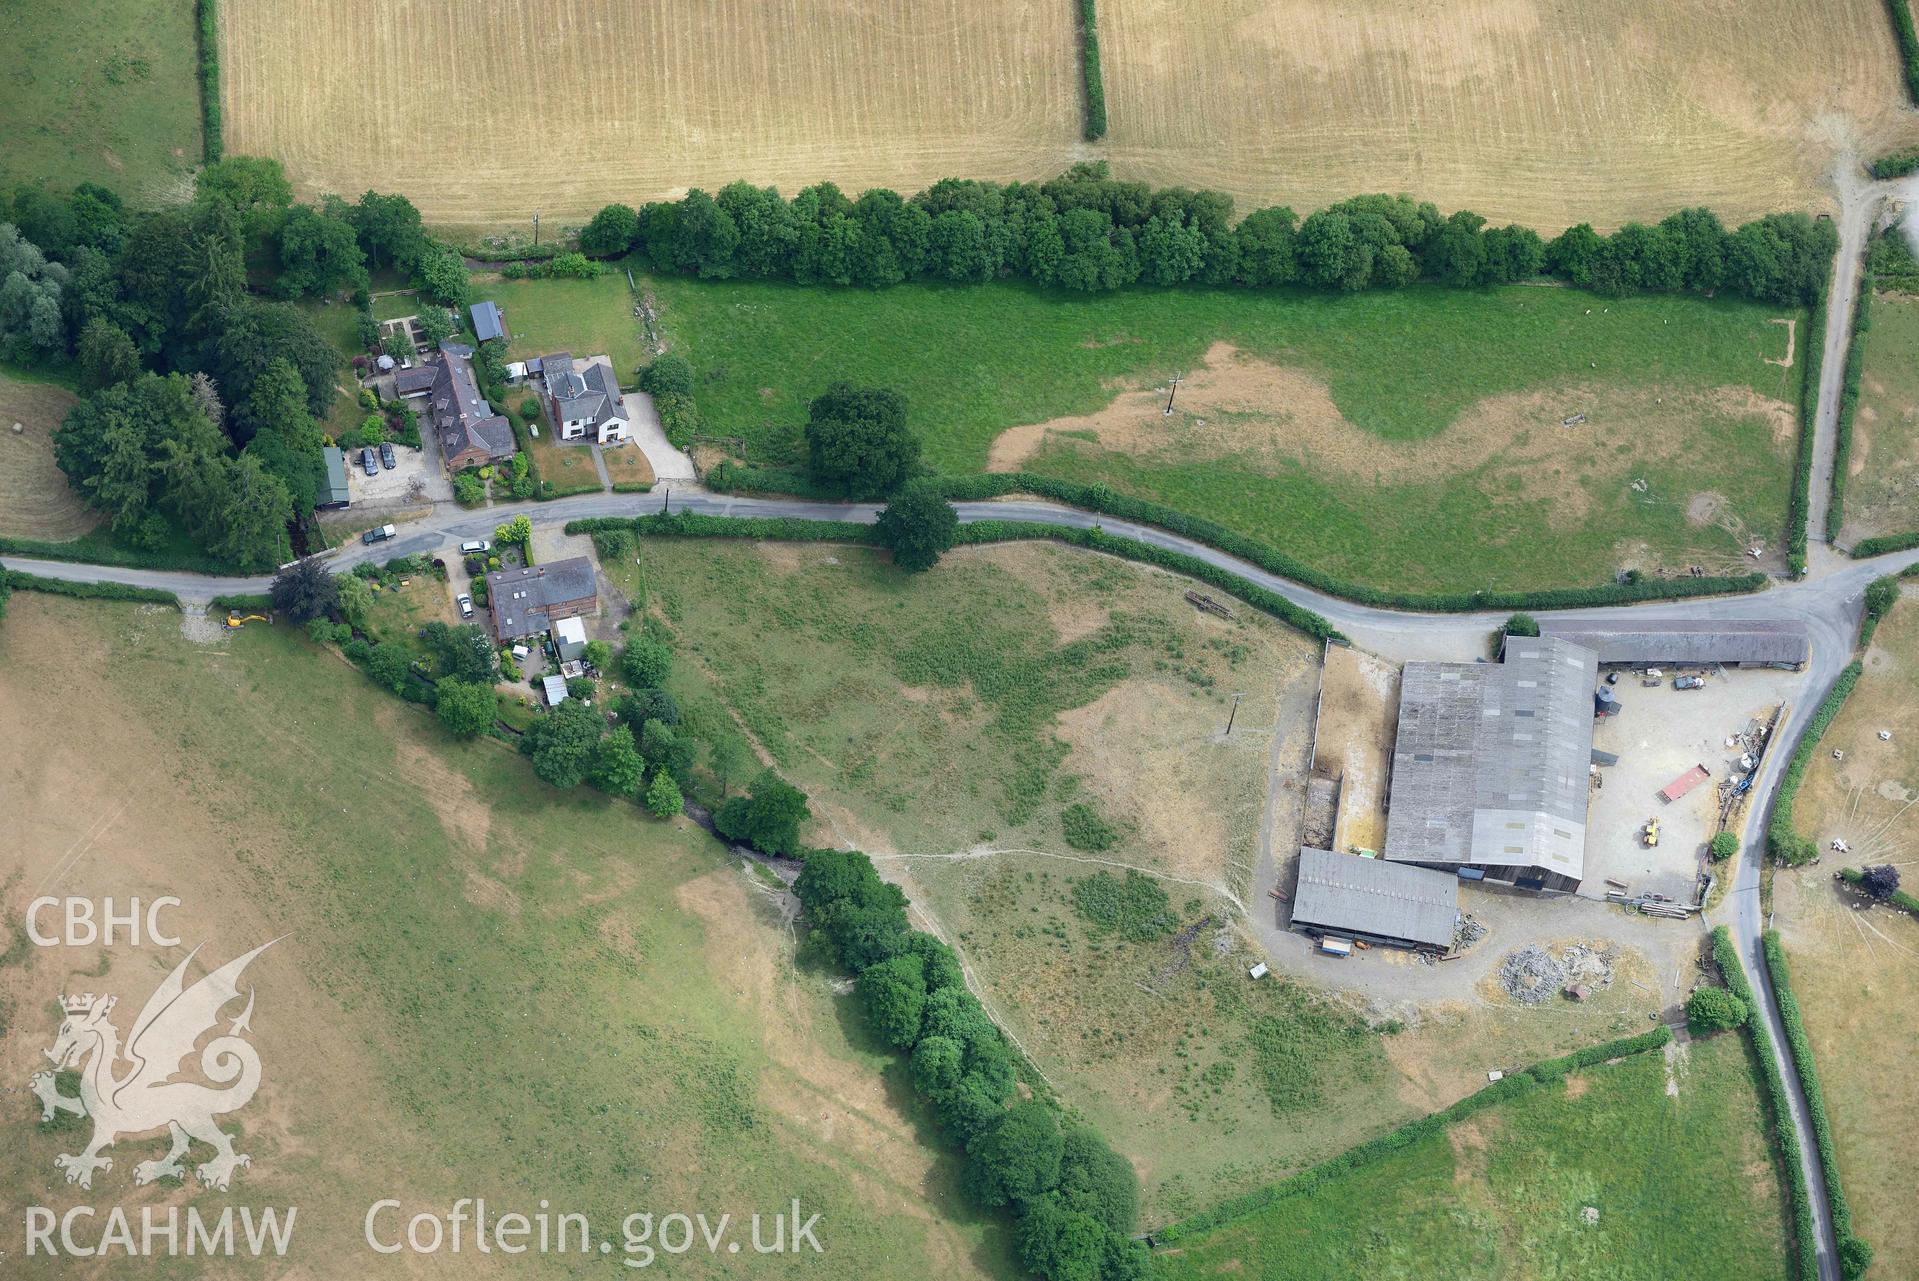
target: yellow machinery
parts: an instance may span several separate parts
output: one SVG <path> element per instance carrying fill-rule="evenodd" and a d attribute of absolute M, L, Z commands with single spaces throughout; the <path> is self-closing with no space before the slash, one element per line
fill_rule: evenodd
<path fill-rule="evenodd" d="M 225 621 L 225 626 L 229 629 L 239 629 L 247 623 L 255 621 L 271 623 L 271 616 L 259 614 L 241 615 L 236 611 L 229 611 Z"/>
<path fill-rule="evenodd" d="M 1648 821 L 1643 830 L 1644 844 L 1649 848 L 1656 847 L 1659 841 L 1659 819 L 1655 817 Z"/>

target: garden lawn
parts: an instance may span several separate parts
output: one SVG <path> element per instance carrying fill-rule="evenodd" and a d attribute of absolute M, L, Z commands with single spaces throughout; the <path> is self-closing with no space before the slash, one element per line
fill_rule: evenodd
<path fill-rule="evenodd" d="M 1919 529 L 1919 297 L 1887 293 L 1874 297 L 1866 339 L 1845 502 L 1843 537 L 1848 543 L 1865 536 L 1901 533 Z"/>
<path fill-rule="evenodd" d="M 622 269 L 588 280 L 555 279 L 515 281 L 486 276 L 475 278 L 472 301 L 493 300 L 502 310 L 509 336 L 508 360 L 523 361 L 564 350 L 579 358 L 603 354 L 610 357 L 622 387 L 635 386 L 639 367 L 647 360 L 639 320 L 634 314 L 634 298 Z"/>
<path fill-rule="evenodd" d="M 6 140 L 0 148 L 0 190 L 22 183 L 67 188 L 89 180 L 117 191 L 131 203 L 149 205 L 178 201 L 191 194 L 192 172 L 203 160 L 195 0 L 78 0 L 74 3 L 13 3 L 0 7 L 0 43 L 8 51 L 6 76 L 0 78 L 0 120 L 6 123 Z"/>
<path fill-rule="evenodd" d="M 1775 1164 L 1767 1154 L 1747 1051 L 1739 1039 L 1729 1036 L 1692 1044 L 1677 1060 L 1677 1097 L 1668 1094 L 1668 1067 L 1659 1051 L 1596 1067 L 1470 1117 L 1391 1156 L 1156 1254 L 1154 1276 L 1167 1279 L 1243 1275 L 1269 1281 L 1321 1281 L 1325 1278 L 1574 1281 L 1603 1277 L 1611 1281 L 1758 1281 L 1785 1276 L 1784 1223 Z M 1587 1206 L 1599 1211 L 1596 1224 L 1583 1221 Z"/>
<path fill-rule="evenodd" d="M 1209 413 L 1211 441 L 1113 442 L 1094 429 L 1050 436 L 1023 461 L 1025 469 L 1113 487 L 1226 523 L 1344 577 L 1409 591 L 1592 584 L 1621 568 L 1749 567 L 1747 545 L 1777 545 L 1784 526 L 1801 367 L 1767 363 L 1785 353 L 1780 309 L 1672 295 L 1609 300 L 1562 287 L 1450 290 L 1428 287 L 1348 296 L 1287 292 L 1129 290 L 1097 297 L 1059 296 L 1021 285 L 835 290 L 776 284 L 653 279 L 667 339 L 695 365 L 697 402 L 706 431 L 746 436 L 756 461 L 799 461 L 806 402 L 836 378 L 889 386 L 905 394 L 929 464 L 955 473 L 983 470 L 994 439 L 1009 428 L 1088 416 L 1224 361 L 1219 343 L 1273 371 L 1269 389 L 1240 413 Z M 1561 428 L 1560 418 L 1589 411 L 1584 427 Z"/>

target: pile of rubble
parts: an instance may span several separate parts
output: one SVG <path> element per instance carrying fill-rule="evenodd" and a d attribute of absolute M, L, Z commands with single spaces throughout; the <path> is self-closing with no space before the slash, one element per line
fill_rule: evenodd
<path fill-rule="evenodd" d="M 1454 953 L 1462 952 L 1487 935 L 1488 929 L 1469 913 L 1460 915 L 1455 927 L 1452 949 Z"/>
<path fill-rule="evenodd" d="M 1594 990 L 1608 987 L 1613 981 L 1615 953 L 1581 944 L 1571 944 L 1556 957 L 1538 945 L 1527 945 L 1507 955 L 1499 969 L 1499 982 L 1508 995 L 1526 1005 L 1535 1005 L 1562 991 L 1571 1000 L 1585 1000 Z"/>

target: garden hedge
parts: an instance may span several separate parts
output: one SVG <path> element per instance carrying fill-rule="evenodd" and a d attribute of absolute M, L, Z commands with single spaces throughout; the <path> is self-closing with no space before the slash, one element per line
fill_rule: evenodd
<path fill-rule="evenodd" d="M 1097 28 L 1096 0 L 1079 0 L 1085 103 L 1084 137 L 1092 142 L 1103 138 L 1108 130 L 1103 89 L 1103 79 Z"/>
<path fill-rule="evenodd" d="M 1836 541 L 1842 524 L 1854 419 L 1861 385 L 1866 336 L 1870 328 L 1871 304 L 1875 286 L 1869 274 L 1862 279 L 1856 304 L 1852 335 L 1844 357 L 1843 382 L 1836 418 L 1835 450 L 1830 485 L 1830 497 L 1825 522 L 1825 532 L 1828 542 Z"/>
<path fill-rule="evenodd" d="M 1472 1114 L 1559 1080 L 1579 1068 L 1664 1048 L 1671 1040 L 1671 1031 L 1663 1024 L 1649 1032 L 1603 1043 L 1517 1071 L 1440 1111 L 1408 1123 L 1384 1135 L 1350 1149 L 1318 1165 L 1175 1223 L 1153 1234 L 1154 1245 L 1169 1244 L 1202 1231 L 1208 1231 L 1250 1215 L 1279 1201 L 1314 1190 L 1328 1181 L 1374 1163 Z"/>
<path fill-rule="evenodd" d="M 1434 594 L 1396 592 L 1353 584 L 1307 566 L 1290 555 L 1209 520 L 1116 492 L 1103 485 L 1087 485 L 1024 472 L 939 475 L 940 493 L 950 501 L 984 501 L 1016 494 L 1032 494 L 1071 506 L 1167 530 L 1226 553 L 1293 582 L 1358 604 L 1435 613 L 1578 608 L 1759 591 L 1769 581 L 1763 573 L 1719 577 L 1652 579 L 1579 588 Z M 767 493 L 808 497 L 828 497 L 802 472 L 733 466 L 713 468 L 706 480 L 714 492 Z"/>
<path fill-rule="evenodd" d="M 215 596 L 209 603 L 210 609 L 238 611 L 242 613 L 266 611 L 272 609 L 272 600 L 270 595 L 265 593 L 239 594 Z"/>
<path fill-rule="evenodd" d="M 220 89 L 217 0 L 197 0 L 200 93 L 203 119 L 203 152 L 205 163 L 218 163 L 223 157 L 223 140 Z"/>
<path fill-rule="evenodd" d="M 1799 1281 L 1818 1281 L 1818 1243 L 1808 1198 L 1810 1193 L 1802 1178 L 1801 1149 L 1791 1118 L 1783 1073 L 1763 1018 L 1763 1011 L 1742 970 L 1727 926 L 1716 926 L 1711 935 L 1711 953 L 1726 986 L 1754 1012 L 1745 1025 L 1749 1042 L 1760 1060 L 1763 1103 L 1770 1115 L 1770 1130 L 1781 1167 L 1791 1214 Z"/>
<path fill-rule="evenodd" d="M 1774 857 L 1794 865 L 1810 862 L 1818 853 L 1816 841 L 1798 835 L 1794 827 L 1793 813 L 1797 790 L 1818 743 L 1856 684 L 1862 671 L 1861 661 L 1856 658 L 1844 670 L 1818 709 L 1802 737 L 1780 782 L 1769 821 L 1767 835 L 1768 849 Z"/>
<path fill-rule="evenodd" d="M 1900 50 L 1908 92 L 1914 103 L 1919 104 L 1919 32 L 1915 32 L 1914 21 L 1908 0 L 1887 0 Z"/>
<path fill-rule="evenodd" d="M 17 590 L 31 591 L 83 599 L 145 602 L 179 606 L 179 600 L 174 593 L 163 590 L 110 582 L 95 583 L 75 582 L 49 578 L 18 571 L 2 571 L 7 587 Z"/>
<path fill-rule="evenodd" d="M 1812 1124 L 1844 1276 L 1850 1279 L 1860 1277 L 1873 1254 L 1870 1245 L 1853 1235 L 1850 1209 L 1841 1185 L 1838 1161 L 1812 1048 L 1791 985 L 1790 968 L 1777 930 L 1766 930 L 1762 936 L 1763 951 L 1796 1072 Z"/>

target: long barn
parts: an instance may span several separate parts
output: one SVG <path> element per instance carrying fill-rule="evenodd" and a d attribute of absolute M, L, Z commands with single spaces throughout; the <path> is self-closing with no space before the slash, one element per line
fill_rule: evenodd
<path fill-rule="evenodd" d="M 1651 619 L 1623 616 L 1607 618 L 1541 618 L 1540 634 L 1591 649 L 1601 665 L 1638 666 L 1755 666 L 1799 669 L 1810 657 L 1810 635 L 1803 621 L 1758 619 Z"/>

